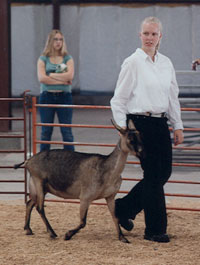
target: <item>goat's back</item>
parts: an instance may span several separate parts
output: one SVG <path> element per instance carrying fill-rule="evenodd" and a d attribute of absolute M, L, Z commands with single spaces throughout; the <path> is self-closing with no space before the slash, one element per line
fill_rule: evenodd
<path fill-rule="evenodd" d="M 59 149 L 53 149 L 48 151 L 43 151 L 35 155 L 29 159 L 26 163 L 26 167 L 29 171 L 31 175 L 42 179 L 49 184 L 56 190 L 65 191 L 67 187 L 69 187 L 77 181 L 81 181 L 87 183 L 93 180 L 89 178 L 97 178 L 98 183 L 104 180 L 100 178 L 102 178 L 106 169 L 103 165 L 105 160 L 106 160 L 107 156 L 98 154 L 91 154 L 71 151 L 67 150 Z"/>

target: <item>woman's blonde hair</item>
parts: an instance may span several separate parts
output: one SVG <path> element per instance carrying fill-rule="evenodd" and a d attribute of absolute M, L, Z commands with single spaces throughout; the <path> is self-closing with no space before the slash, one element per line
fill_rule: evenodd
<path fill-rule="evenodd" d="M 163 29 L 161 21 L 156 17 L 151 16 L 147 17 L 142 21 L 141 26 L 141 31 L 143 26 L 145 23 L 154 23 L 158 25 L 159 27 L 160 32 L 162 33 L 162 29 Z"/>
<path fill-rule="evenodd" d="M 156 17 L 150 16 L 148 17 L 147 17 L 143 20 L 141 24 L 140 29 L 142 32 L 143 25 L 147 23 L 154 23 L 158 25 L 159 27 L 160 32 L 161 34 L 163 29 L 161 21 Z M 156 51 L 158 50 L 160 45 L 160 41 L 159 41 L 156 47 Z"/>
<path fill-rule="evenodd" d="M 68 54 L 67 49 L 66 43 L 63 35 L 61 31 L 57 29 L 55 29 L 51 31 L 48 35 L 47 39 L 42 55 L 46 56 L 50 56 L 53 55 L 54 51 L 53 50 L 53 45 L 54 39 L 56 34 L 58 33 L 62 36 L 63 40 L 63 44 L 61 49 L 60 51 L 60 55 L 63 56 L 67 55 Z"/>

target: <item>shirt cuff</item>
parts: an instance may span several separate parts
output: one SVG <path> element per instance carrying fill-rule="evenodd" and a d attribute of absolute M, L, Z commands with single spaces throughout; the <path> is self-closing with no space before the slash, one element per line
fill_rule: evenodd
<path fill-rule="evenodd" d="M 176 130 L 184 130 L 184 128 L 182 124 L 183 123 L 176 123 L 173 127 L 174 132 Z"/>

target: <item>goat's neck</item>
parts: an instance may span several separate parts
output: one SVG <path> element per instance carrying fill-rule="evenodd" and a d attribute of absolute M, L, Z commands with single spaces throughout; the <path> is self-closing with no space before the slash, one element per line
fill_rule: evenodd
<path fill-rule="evenodd" d="M 110 154 L 109 158 L 109 162 L 111 166 L 112 166 L 114 171 L 119 172 L 120 172 L 120 175 L 123 170 L 127 159 L 128 153 L 127 151 L 123 151 L 121 147 L 121 140 L 119 140 L 119 141 L 112 153 Z"/>

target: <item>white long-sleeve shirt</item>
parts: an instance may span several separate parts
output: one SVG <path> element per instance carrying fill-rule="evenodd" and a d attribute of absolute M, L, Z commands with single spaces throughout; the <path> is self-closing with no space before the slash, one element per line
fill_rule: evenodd
<path fill-rule="evenodd" d="M 149 112 L 156 114 L 166 112 L 169 120 L 174 130 L 183 129 L 183 126 L 181 118 L 180 104 L 178 98 L 179 89 L 177 84 L 175 72 L 174 68 L 169 58 L 159 53 L 156 54 L 154 62 L 142 49 L 138 48 L 132 55 L 125 59 L 121 67 L 121 71 L 118 78 L 114 95 L 111 101 L 111 107 L 114 119 L 119 126 L 126 126 L 126 114 L 130 113 L 133 114 Z"/>

